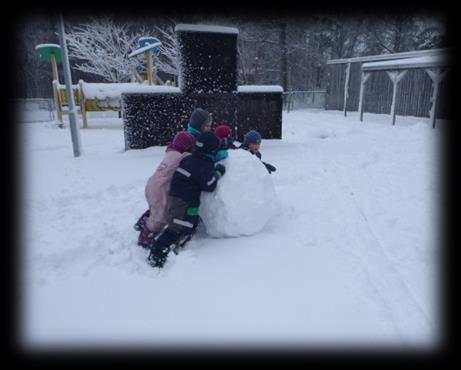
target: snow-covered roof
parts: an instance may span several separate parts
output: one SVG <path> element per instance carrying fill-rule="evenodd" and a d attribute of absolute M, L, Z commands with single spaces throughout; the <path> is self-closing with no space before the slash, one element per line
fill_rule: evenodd
<path fill-rule="evenodd" d="M 441 67 L 449 65 L 449 60 L 448 56 L 440 55 L 427 55 L 425 56 L 418 57 L 375 62 L 365 63 L 361 66 L 363 71 L 381 70 L 402 69 L 424 68 Z"/>
<path fill-rule="evenodd" d="M 83 93 L 86 98 L 93 99 L 95 98 L 100 99 L 120 97 L 122 93 L 177 93 L 181 92 L 178 87 L 168 86 L 147 85 L 136 83 L 88 83 L 82 82 Z"/>
<path fill-rule="evenodd" d="M 420 57 L 428 55 L 448 55 L 451 49 L 445 48 L 440 48 L 438 49 L 416 50 L 414 51 L 404 52 L 385 54 L 357 57 L 341 59 L 332 59 L 326 62 L 329 64 L 334 64 L 353 63 L 360 62 L 362 63 L 367 62 L 371 62 L 388 60 L 409 58 Z"/>
<path fill-rule="evenodd" d="M 154 37 L 150 36 L 146 36 L 142 37 L 139 37 L 138 42 L 142 40 L 150 40 L 155 39 Z"/>
<path fill-rule="evenodd" d="M 220 33 L 237 34 L 239 33 L 238 29 L 233 27 L 229 27 L 209 25 L 195 24 L 177 24 L 175 28 L 175 32 L 180 31 L 204 32 L 216 33 Z"/>
<path fill-rule="evenodd" d="M 153 44 L 149 44 L 135 50 L 127 56 L 130 58 L 134 56 L 142 53 L 151 49 L 158 47 L 162 45 L 162 44 L 160 41 Z"/>
<path fill-rule="evenodd" d="M 60 48 L 60 45 L 56 44 L 48 43 L 46 44 L 39 44 L 35 46 L 36 51 L 37 50 L 41 48 L 50 47 L 55 47 Z"/>
<path fill-rule="evenodd" d="M 238 92 L 283 92 L 283 88 L 281 86 L 277 85 L 241 85 L 243 86 L 238 86 Z"/>

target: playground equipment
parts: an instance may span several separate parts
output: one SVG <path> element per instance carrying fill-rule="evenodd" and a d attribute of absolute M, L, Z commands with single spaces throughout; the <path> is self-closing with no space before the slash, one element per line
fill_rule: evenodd
<path fill-rule="evenodd" d="M 153 65 L 153 55 L 158 55 L 159 49 L 162 44 L 157 38 L 151 37 L 142 37 L 138 39 L 138 43 L 139 47 L 127 56 L 130 58 L 137 56 L 144 53 L 147 63 L 147 76 L 148 84 L 151 85 L 155 84 L 156 76 L 156 70 Z M 142 81 L 142 79 L 139 75 L 138 76 L 134 66 L 133 69 L 133 76 L 137 78 Z"/>
<path fill-rule="evenodd" d="M 82 114 L 83 128 L 88 128 L 87 112 L 93 112 L 114 111 L 121 112 L 121 94 L 125 91 L 130 91 L 134 92 L 143 90 L 147 87 L 143 78 L 134 70 L 133 75 L 137 77 L 130 83 L 87 83 L 82 80 L 79 81 L 77 85 L 72 85 L 75 102 L 78 107 L 77 112 Z M 68 114 L 65 108 L 68 106 L 68 99 L 65 85 L 59 84 L 59 79 L 57 65 L 62 59 L 60 46 L 56 44 L 40 44 L 35 47 L 41 59 L 46 62 L 51 63 L 52 69 L 52 82 L 54 99 L 57 116 L 62 128 L 63 114 Z M 159 40 L 153 37 L 142 37 L 138 39 L 138 48 L 127 57 L 131 58 L 143 54 L 147 61 L 147 79 L 148 85 L 154 85 L 157 78 L 153 63 L 153 56 L 159 54 L 159 48 L 162 44 Z M 136 79 L 140 82 L 135 84 Z"/>
<path fill-rule="evenodd" d="M 57 116 L 62 126 L 62 118 L 63 114 L 67 114 L 63 107 L 68 105 L 66 91 L 65 86 L 59 84 L 59 80 L 58 69 L 57 64 L 62 62 L 61 48 L 60 45 L 54 44 L 40 44 L 35 47 L 37 51 L 41 60 L 51 64 L 52 70 L 52 75 L 53 95 Z M 78 87 L 75 85 L 73 85 L 73 89 L 75 101 L 78 106 L 79 100 Z"/>

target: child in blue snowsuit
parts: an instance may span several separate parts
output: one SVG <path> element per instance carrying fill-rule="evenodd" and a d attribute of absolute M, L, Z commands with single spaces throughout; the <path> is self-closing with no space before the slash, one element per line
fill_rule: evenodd
<path fill-rule="evenodd" d="M 190 117 L 187 127 L 187 132 L 193 135 L 197 138 L 202 133 L 211 131 L 212 125 L 212 115 L 206 110 L 202 108 L 195 108 Z M 231 131 L 230 127 L 226 125 L 221 125 L 216 128 L 214 133 L 220 140 L 220 147 L 215 156 L 214 161 L 217 162 L 227 157 L 228 156 L 227 149 L 232 148 L 236 148 L 233 145 L 233 139 L 230 137 Z"/>
<path fill-rule="evenodd" d="M 211 192 L 215 190 L 218 181 L 225 172 L 225 167 L 221 164 L 214 164 L 214 158 L 220 146 L 220 140 L 211 132 L 205 132 L 198 137 L 191 155 L 181 160 L 181 161 L 173 176 L 168 197 L 168 222 L 166 226 L 155 238 L 151 247 L 148 262 L 151 266 L 162 268 L 166 261 L 170 248 L 176 244 L 182 237 L 193 233 L 199 221 L 199 211 L 201 191 Z"/>
<path fill-rule="evenodd" d="M 210 113 L 204 109 L 200 108 L 196 108 L 192 113 L 189 119 L 186 131 L 192 135 L 197 139 L 200 135 L 202 133 L 211 131 L 212 117 Z M 147 220 L 150 215 L 150 210 L 146 210 L 143 214 L 138 220 L 134 226 L 134 230 L 140 231 L 144 229 Z M 216 158 L 215 161 L 216 161 L 220 158 Z"/>
<path fill-rule="evenodd" d="M 255 155 L 259 158 L 266 168 L 270 174 L 276 171 L 276 168 L 272 165 L 268 163 L 263 162 L 261 159 L 262 156 L 259 150 L 261 142 L 261 135 L 256 130 L 251 130 L 244 135 L 244 140 L 243 144 L 238 149 L 244 149 Z"/>

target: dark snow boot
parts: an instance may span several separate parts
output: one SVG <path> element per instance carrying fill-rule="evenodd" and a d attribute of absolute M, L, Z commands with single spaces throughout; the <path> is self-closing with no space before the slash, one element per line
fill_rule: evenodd
<path fill-rule="evenodd" d="M 147 218 L 150 216 L 150 210 L 146 210 L 148 211 L 145 211 L 135 224 L 134 226 L 133 226 L 136 231 L 141 231 L 145 227 Z"/>
<path fill-rule="evenodd" d="M 146 227 L 148 226 L 144 226 L 144 227 L 140 232 L 138 239 L 138 245 L 144 248 L 148 249 L 153 243 L 154 239 L 157 234 L 157 233 L 152 232 Z"/>
<path fill-rule="evenodd" d="M 166 228 L 155 238 L 151 247 L 150 248 L 150 253 L 147 259 L 148 264 L 153 267 L 157 267 L 162 268 L 166 261 L 168 255 L 170 251 L 170 246 L 175 245 L 179 237 L 177 233 Z"/>
<path fill-rule="evenodd" d="M 180 249 L 184 248 L 185 244 L 189 241 L 190 241 L 193 235 L 194 234 L 189 234 L 187 235 L 181 236 L 178 241 L 174 246 L 172 249 L 175 254 L 178 255 L 180 250 Z"/>
<path fill-rule="evenodd" d="M 151 249 L 150 253 L 147 259 L 148 264 L 153 267 L 163 268 L 163 267 L 166 262 L 169 250 L 169 248 L 167 247 L 159 251 L 160 250 L 157 250 Z"/>
<path fill-rule="evenodd" d="M 192 229 L 191 233 L 183 235 L 180 236 L 178 240 L 175 244 L 172 249 L 175 254 L 178 255 L 180 250 L 184 248 L 187 242 L 189 242 L 197 231 L 197 228 L 200 223 L 203 222 L 199 215 L 197 224 Z"/>

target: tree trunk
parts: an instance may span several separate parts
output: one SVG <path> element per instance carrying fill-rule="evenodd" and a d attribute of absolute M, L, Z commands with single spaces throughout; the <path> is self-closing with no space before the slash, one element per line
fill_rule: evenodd
<path fill-rule="evenodd" d="M 288 66 L 287 53 L 286 34 L 286 30 L 287 24 L 285 23 L 281 23 L 281 31 L 280 35 L 281 45 L 281 56 L 280 73 L 282 82 L 282 86 L 284 91 L 288 91 Z"/>

